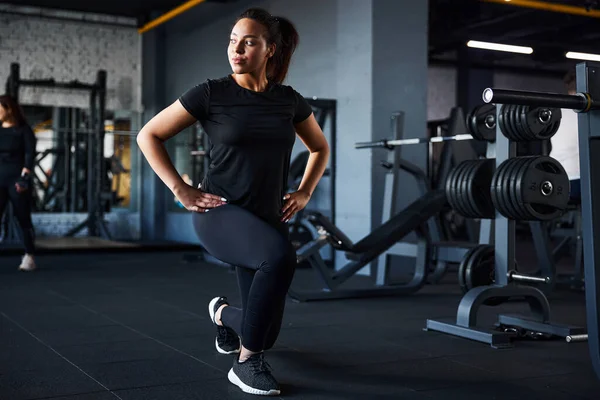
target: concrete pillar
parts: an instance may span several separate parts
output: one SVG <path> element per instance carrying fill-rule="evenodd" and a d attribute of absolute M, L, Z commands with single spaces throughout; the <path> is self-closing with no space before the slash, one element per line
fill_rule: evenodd
<path fill-rule="evenodd" d="M 148 121 L 165 107 L 165 83 L 166 79 L 165 58 L 166 51 L 164 27 L 159 27 L 148 32 L 143 35 L 143 56 L 142 60 L 143 72 L 142 86 L 143 118 L 144 125 Z M 140 202 L 141 236 L 142 240 L 160 240 L 164 239 L 166 212 L 166 196 L 168 190 L 151 168 L 144 157 L 140 164 L 142 169 L 141 174 L 141 197 Z"/>
<path fill-rule="evenodd" d="M 393 112 L 404 111 L 404 138 L 426 138 L 427 106 L 428 58 L 428 2 L 409 0 L 373 0 L 372 5 L 373 32 L 372 37 L 372 86 L 371 90 L 372 104 L 372 141 L 392 137 L 390 118 Z M 380 225 L 383 200 L 384 181 L 385 176 L 379 161 L 387 158 L 386 150 L 373 150 L 372 169 L 372 229 Z M 401 179 L 403 183 L 397 206 L 400 210 L 420 196 L 413 178 L 404 174 Z M 403 158 L 425 169 L 427 157 L 427 146 L 412 146 L 400 149 Z"/>

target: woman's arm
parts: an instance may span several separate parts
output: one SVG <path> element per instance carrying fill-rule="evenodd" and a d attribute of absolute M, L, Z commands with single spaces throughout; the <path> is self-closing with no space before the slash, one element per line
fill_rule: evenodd
<path fill-rule="evenodd" d="M 206 211 L 203 209 L 213 207 L 223 204 L 220 197 L 204 193 L 186 184 L 177 171 L 171 160 L 163 143 L 197 121 L 184 107 L 178 100 L 155 116 L 142 128 L 137 137 L 138 145 L 151 167 L 163 182 L 173 193 L 187 209 L 194 211 Z"/>
<path fill-rule="evenodd" d="M 297 191 L 305 192 L 311 197 L 326 168 L 329 158 L 330 150 L 329 145 L 324 135 L 313 114 L 311 116 L 304 121 L 296 125 L 296 131 L 301 140 L 310 152 L 310 154 L 302 181 Z"/>
<path fill-rule="evenodd" d="M 24 150 L 25 154 L 24 165 L 22 170 L 22 174 L 25 173 L 30 174 L 34 167 L 34 162 L 36 151 L 36 138 L 34 133 L 30 127 L 26 125 L 23 129 Z"/>
<path fill-rule="evenodd" d="M 326 168 L 329 158 L 330 150 L 329 145 L 324 135 L 313 114 L 312 114 L 305 120 L 295 125 L 296 132 L 310 153 L 306 168 L 301 182 L 296 192 L 291 194 L 286 194 L 284 198 L 286 202 L 282 211 L 283 212 L 282 221 L 287 222 L 295 213 L 304 208 L 310 199 Z"/>
<path fill-rule="evenodd" d="M 137 143 L 140 149 L 148 161 L 151 167 L 167 187 L 176 194 L 175 192 L 186 184 L 180 176 L 170 159 L 164 143 L 165 142 L 196 122 L 196 119 L 188 113 L 178 100 L 152 118 L 141 130 L 137 136 Z"/>

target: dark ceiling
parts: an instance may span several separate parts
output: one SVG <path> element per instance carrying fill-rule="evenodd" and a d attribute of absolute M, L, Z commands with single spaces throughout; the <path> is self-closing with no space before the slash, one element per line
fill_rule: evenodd
<path fill-rule="evenodd" d="M 489 0 L 429 0 L 429 54 L 431 64 L 451 64 L 464 63 L 477 67 L 525 71 L 534 71 L 538 73 L 561 73 L 574 62 L 564 57 L 566 51 L 576 51 L 594 53 L 600 53 L 600 18 L 595 18 L 528 8 L 514 5 L 525 0 L 517 0 L 494 3 Z M 7 0 L 0 3 L 92 12 L 136 18 L 140 26 L 149 20 L 153 13 L 160 14 L 172 9 L 185 2 L 185 0 Z M 529 46 L 534 48 L 534 54 L 528 55 L 471 49 L 465 45 L 469 39 L 499 43 Z M 535 2 L 568 5 L 600 11 L 600 0 L 545 0 Z M 206 0 L 219 3 L 230 2 L 237 0 Z"/>
<path fill-rule="evenodd" d="M 0 3 L 27 6 L 41 7 L 55 9 L 97 13 L 118 16 L 137 18 L 142 23 L 148 20 L 153 13 L 157 13 L 161 14 L 170 10 L 186 2 L 185 0 L 9 0 L 7 1 L 0 1 Z M 221 3 L 233 1 L 231 0 L 205 0 L 208 2 L 217 2 Z"/>
<path fill-rule="evenodd" d="M 439 64 L 464 62 L 473 66 L 535 71 L 539 73 L 561 73 L 576 61 L 565 59 L 565 52 L 570 51 L 600 54 L 600 18 L 582 16 L 523 7 L 509 1 L 498 3 L 479 0 L 430 0 L 429 45 L 430 62 Z M 467 40 L 475 40 L 532 47 L 535 51 L 529 55 L 522 55 L 511 53 L 471 49 L 466 46 Z M 544 0 L 545 3 L 574 6 L 596 11 L 600 10 L 599 1 L 574 0 Z"/>

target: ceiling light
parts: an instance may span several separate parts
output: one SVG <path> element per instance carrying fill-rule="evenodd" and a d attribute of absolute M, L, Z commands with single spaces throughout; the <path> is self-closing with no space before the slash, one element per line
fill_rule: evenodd
<path fill-rule="evenodd" d="M 490 50 L 510 52 L 525 54 L 532 54 L 534 50 L 530 47 L 528 47 L 509 45 L 501 44 L 485 42 L 470 40 L 467 44 L 468 47 Z"/>
<path fill-rule="evenodd" d="M 573 52 L 567 52 L 566 55 L 567 58 L 591 61 L 600 61 L 600 55 L 594 54 L 585 53 Z"/>

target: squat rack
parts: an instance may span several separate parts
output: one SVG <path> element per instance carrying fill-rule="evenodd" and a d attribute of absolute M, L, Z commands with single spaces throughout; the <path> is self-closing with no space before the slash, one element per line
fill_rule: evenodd
<path fill-rule="evenodd" d="M 108 196 L 103 192 L 103 180 L 105 175 L 104 152 L 104 145 L 105 129 L 104 125 L 106 108 L 107 74 L 105 70 L 98 70 L 95 82 L 91 84 L 83 83 L 76 80 L 69 82 L 58 82 L 53 79 L 26 80 L 20 78 L 20 64 L 12 63 L 10 67 L 10 74 L 6 83 L 6 92 L 18 102 L 20 87 L 60 88 L 64 89 L 89 91 L 90 95 L 89 120 L 88 119 L 89 132 L 87 136 L 87 194 L 88 216 L 83 222 L 69 231 L 65 236 L 73 236 L 87 227 L 89 236 L 97 236 L 110 240 L 110 234 L 104 220 L 104 212 L 103 205 Z"/>
<path fill-rule="evenodd" d="M 586 294 L 587 336 L 590 355 L 595 374 L 600 378 L 600 274 L 597 270 L 600 266 L 600 250 L 595 244 L 595 238 L 600 235 L 600 185 L 591 183 L 600 181 L 600 157 L 592 157 L 592 154 L 600 154 L 600 63 L 585 62 L 577 65 L 576 72 L 578 93 L 574 95 L 507 90 L 488 88 L 483 93 L 484 103 L 495 103 L 499 113 L 502 104 L 510 104 L 571 109 L 579 113 L 578 125 L 580 156 L 582 225 Z M 508 343 L 501 333 L 491 333 L 475 328 L 476 317 L 479 307 L 489 299 L 507 300 L 516 297 L 525 297 L 536 319 L 500 316 L 500 322 L 509 325 L 518 326 L 540 332 L 553 333 L 571 331 L 566 341 L 581 334 L 577 328 L 550 324 L 550 313 L 548 301 L 541 291 L 532 287 L 509 285 L 507 275 L 514 263 L 514 222 L 497 213 L 496 219 L 495 264 L 495 284 L 491 286 L 476 287 L 465 294 L 458 308 L 456 323 L 427 320 L 427 330 L 434 330 L 502 347 Z M 514 143 L 505 138 L 498 125 L 497 130 L 496 166 L 515 154 Z"/>

